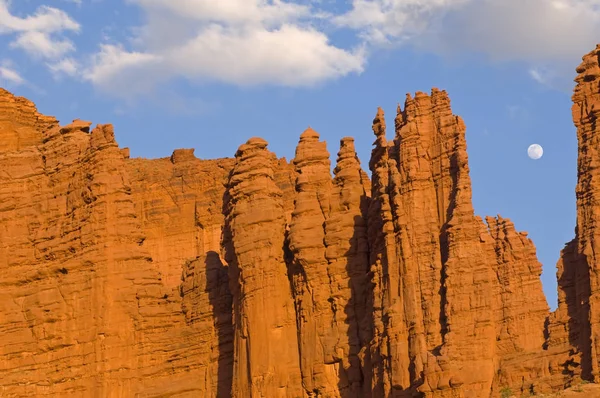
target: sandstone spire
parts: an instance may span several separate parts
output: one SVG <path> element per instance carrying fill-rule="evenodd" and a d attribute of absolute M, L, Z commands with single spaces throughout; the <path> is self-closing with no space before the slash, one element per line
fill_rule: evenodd
<path fill-rule="evenodd" d="M 340 148 L 334 173 L 333 186 L 330 204 L 330 215 L 325 224 L 326 235 L 325 240 L 332 299 L 332 305 L 335 310 L 335 323 L 338 333 L 335 349 L 343 367 L 344 373 L 340 383 L 342 396 L 358 398 L 368 396 L 362 387 L 363 378 L 364 356 L 361 351 L 369 341 L 370 331 L 366 310 L 368 275 L 368 248 L 366 219 L 369 203 L 368 195 L 365 189 L 364 175 L 354 147 L 354 138 L 345 137 L 340 140 Z"/>
<path fill-rule="evenodd" d="M 228 201 L 226 209 L 226 229 L 230 230 L 233 251 L 230 263 L 229 278 L 233 297 L 234 347 L 233 396 L 272 396 L 297 397 L 303 395 L 298 353 L 298 345 L 294 305 L 289 286 L 284 258 L 284 242 L 285 218 L 281 191 L 274 182 L 273 155 L 266 148 L 268 143 L 260 138 L 252 138 L 237 150 L 236 159 L 228 185 Z"/>
<path fill-rule="evenodd" d="M 331 189 L 330 160 L 325 142 L 319 141 L 319 134 L 309 127 L 301 135 L 293 162 L 297 176 L 295 184 L 296 195 L 289 232 L 289 248 L 293 257 L 290 268 L 296 306 L 303 381 L 307 391 L 334 397 L 339 396 L 338 381 L 340 377 L 336 363 L 340 361 L 335 348 L 338 337 L 336 328 L 331 326 L 334 322 L 335 310 L 332 304 L 331 283 L 326 255 L 325 236 L 325 222 L 329 217 Z"/>

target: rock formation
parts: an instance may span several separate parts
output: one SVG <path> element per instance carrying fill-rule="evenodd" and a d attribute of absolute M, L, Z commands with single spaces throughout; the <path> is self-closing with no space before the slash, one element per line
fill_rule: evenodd
<path fill-rule="evenodd" d="M 541 290 L 541 270 L 532 241 L 506 217 L 476 217 L 472 204 L 464 121 L 452 113 L 447 93 L 439 90 L 408 96 L 394 118 L 394 138 L 387 140 L 384 112 L 379 109 L 373 122 L 374 146 L 369 164 L 371 179 L 362 169 L 351 137 L 342 138 L 332 176 L 328 146 L 311 127 L 301 134 L 294 160 L 277 159 L 261 138 L 250 138 L 231 159 L 196 159 L 193 149 L 177 149 L 170 158 L 150 160 L 130 157 L 128 148 L 118 148 L 112 126 L 77 120 L 63 127 L 54 118 L 40 115 L 32 103 L 0 89 L 0 391 L 7 396 L 88 396 L 293 397 L 386 398 L 391 397 L 468 398 L 549 392 L 600 380 L 600 264 L 596 227 L 600 222 L 597 163 L 600 145 L 600 45 L 579 65 L 572 110 L 579 143 L 576 231 L 574 239 L 565 245 L 557 265 L 559 306 L 551 313 Z"/>
<path fill-rule="evenodd" d="M 597 168 L 599 152 L 600 128 L 596 122 L 600 114 L 600 44 L 595 50 L 585 55 L 576 70 L 578 74 L 575 80 L 577 84 L 572 98 L 573 102 L 572 111 L 574 123 L 577 129 L 578 147 L 578 180 L 576 188 L 577 208 L 577 221 L 574 240 L 568 243 L 563 251 L 559 262 L 557 275 L 559 282 L 559 307 L 553 320 L 562 325 L 562 330 L 554 329 L 559 338 L 566 339 L 573 350 L 567 372 L 585 379 L 600 380 L 600 293 L 597 289 L 600 285 L 600 259 L 596 254 L 600 248 L 600 242 L 596 241 L 596 225 L 600 218 L 599 196 L 596 186 L 600 183 Z"/>
<path fill-rule="evenodd" d="M 282 193 L 275 183 L 273 161 L 276 156 L 266 150 L 267 142 L 259 138 L 252 138 L 237 150 L 236 162 L 229 179 L 225 206 L 228 256 L 230 287 L 233 296 L 234 342 L 233 395 L 297 397 L 302 394 L 301 378 L 294 306 L 287 276 L 286 264 L 284 258 L 285 218 Z"/>
<path fill-rule="evenodd" d="M 375 209 L 368 215 L 384 226 L 370 233 L 373 265 L 383 284 L 376 289 L 381 298 L 381 319 L 374 319 L 374 324 L 383 323 L 373 342 L 376 366 L 372 386 L 377 396 L 409 396 L 416 391 L 432 397 L 483 396 L 491 390 L 496 372 L 496 327 L 494 316 L 498 304 L 494 302 L 499 287 L 497 283 L 497 261 L 492 239 L 481 219 L 475 216 L 471 202 L 471 190 L 468 172 L 464 122 L 451 114 L 447 93 L 433 89 L 431 96 L 418 92 L 414 99 L 408 95 L 403 112 L 399 107 L 395 122 L 396 132 L 393 142 L 386 143 L 383 113 L 380 109 L 373 124 L 377 139 L 371 164 L 373 184 L 377 188 L 373 195 Z"/>
<path fill-rule="evenodd" d="M 334 180 L 331 178 L 329 156 L 325 142 L 320 142 L 318 133 L 309 128 L 301 136 L 293 163 L 296 168 L 296 199 L 288 236 L 291 255 L 289 267 L 296 304 L 298 333 L 300 346 L 303 383 L 308 393 L 318 396 L 361 396 L 362 389 L 359 353 L 361 348 L 361 334 L 359 322 L 365 316 L 367 260 L 368 248 L 366 238 L 365 214 L 368 197 L 352 139 L 348 137 L 341 140 Z"/>

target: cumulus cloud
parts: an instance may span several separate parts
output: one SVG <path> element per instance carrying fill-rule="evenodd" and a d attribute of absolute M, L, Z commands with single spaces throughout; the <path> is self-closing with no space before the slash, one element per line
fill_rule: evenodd
<path fill-rule="evenodd" d="M 61 57 L 65 54 L 74 50 L 75 48 L 72 42 L 61 35 L 66 31 L 77 32 L 80 30 L 80 26 L 77 22 L 70 18 L 68 14 L 61 10 L 51 7 L 45 6 L 41 6 L 31 15 L 22 18 L 12 15 L 9 10 L 10 3 L 6 0 L 0 0 L 0 34 L 11 34 L 17 37 L 9 44 L 13 48 L 20 48 L 34 57 L 55 59 Z"/>
<path fill-rule="evenodd" d="M 52 39 L 47 33 L 36 31 L 31 31 L 27 32 L 23 32 L 9 45 L 14 48 L 20 48 L 31 55 L 35 57 L 49 58 L 53 59 L 58 58 L 69 52 L 73 51 L 75 48 L 72 42 L 66 39 Z"/>
<path fill-rule="evenodd" d="M 26 83 L 25 79 L 16 71 L 9 65 L 11 64 L 4 62 L 6 63 L 0 64 L 0 82 L 5 81 L 11 83 L 15 85 L 21 85 Z"/>
<path fill-rule="evenodd" d="M 523 63 L 523 71 L 540 84 L 552 87 L 562 80 L 567 85 L 580 56 L 592 48 L 600 36 L 600 0 L 352 0 L 350 9 L 336 14 L 332 8 L 323 8 L 332 3 L 313 0 L 124 0 L 139 7 L 143 17 L 142 26 L 129 27 L 133 34 L 128 41 L 104 43 L 80 64 L 74 61 L 75 46 L 65 34 L 79 32 L 81 26 L 65 12 L 52 7 L 42 6 L 29 16 L 18 17 L 10 13 L 8 0 L 0 0 L 0 34 L 15 35 L 10 46 L 42 59 L 55 76 L 76 76 L 109 93 L 132 96 L 151 91 L 156 85 L 180 78 L 198 82 L 215 81 L 238 85 L 274 84 L 293 87 L 308 86 L 362 72 L 366 65 L 368 51 L 380 47 L 410 46 L 417 50 L 450 57 L 460 57 L 465 53 L 483 54 L 492 62 L 516 61 Z M 343 48 L 332 43 L 326 31 L 344 28 L 356 34 L 354 44 Z"/>
<path fill-rule="evenodd" d="M 141 6 L 147 22 L 136 30 L 132 49 L 128 51 L 119 46 L 103 45 L 84 76 L 101 89 L 113 92 L 122 91 L 119 81 L 135 82 L 133 92 L 149 90 L 147 81 L 158 82 L 180 77 L 196 81 L 217 81 L 239 85 L 273 84 L 291 86 L 308 86 L 353 73 L 361 73 L 365 64 L 365 52 L 359 47 L 352 50 L 342 49 L 331 44 L 327 35 L 310 26 L 315 13 L 309 6 L 276 0 L 269 2 L 262 0 L 183 0 L 176 2 L 168 0 L 129 0 Z"/>
<path fill-rule="evenodd" d="M 130 52 L 123 49 L 121 45 L 103 44 L 99 52 L 93 56 L 92 66 L 83 72 L 83 77 L 91 82 L 95 85 L 107 91 L 120 94 L 124 96 L 131 96 L 149 91 L 157 83 L 160 73 L 162 57 L 154 54 L 138 52 Z"/>
<path fill-rule="evenodd" d="M 414 45 L 438 52 L 475 51 L 485 53 L 493 59 L 521 59 L 538 60 L 561 59 L 582 54 L 592 48 L 600 35 L 600 0 L 353 0 L 352 10 L 333 19 L 336 24 L 357 29 L 367 38 L 374 42 L 383 41 L 389 43 L 410 41 Z"/>
<path fill-rule="evenodd" d="M 600 11 L 594 8 L 594 3 L 600 6 L 600 0 L 572 0 L 568 1 L 528 0 L 469 1 L 459 12 L 455 11 L 448 14 L 439 32 L 433 36 L 437 44 L 430 40 L 429 46 L 437 49 L 478 51 L 486 54 L 494 60 L 507 60 L 520 59 L 536 62 L 543 62 L 568 60 L 575 63 L 585 53 L 593 49 L 600 34 Z"/>
<path fill-rule="evenodd" d="M 209 77 L 225 82 L 230 82 L 240 85 L 264 83 L 272 83 L 290 86 L 310 85 L 326 78 L 342 76 L 354 71 L 361 71 L 363 59 L 360 53 L 349 53 L 344 50 L 329 45 L 327 36 L 312 29 L 303 29 L 293 25 L 284 25 L 275 30 L 251 29 L 229 30 L 217 24 L 209 26 L 198 35 L 181 46 L 169 52 L 168 63 L 187 77 Z"/>
<path fill-rule="evenodd" d="M 358 30 L 362 38 L 373 45 L 392 45 L 409 44 L 415 48 L 447 56 L 470 52 L 485 54 L 492 62 L 503 61 L 519 61 L 527 63 L 533 72 L 531 76 L 538 81 L 548 82 L 548 75 L 561 75 L 572 73 L 580 57 L 592 49 L 600 36 L 600 0 L 353 0 L 352 10 L 333 19 L 336 24 Z M 540 76 L 541 65 L 545 65 L 545 78 Z"/>
<path fill-rule="evenodd" d="M 51 63 L 47 63 L 47 66 L 54 76 L 55 78 L 59 78 L 64 75 L 74 77 L 78 75 L 80 66 L 78 62 L 71 58 L 67 57 L 57 62 Z"/>
<path fill-rule="evenodd" d="M 68 30 L 79 31 L 80 25 L 69 17 L 64 11 L 52 7 L 44 6 L 40 6 L 33 15 L 22 18 L 14 16 L 9 12 L 9 2 L 6 0 L 0 0 L 0 33 L 35 31 L 53 33 Z"/>
<path fill-rule="evenodd" d="M 176 2 L 165 0 L 131 0 L 139 5 L 148 12 L 169 12 L 178 17 L 190 20 L 212 22 L 225 22 L 229 24 L 251 23 L 275 26 L 284 21 L 294 20 L 311 15 L 311 9 L 305 5 L 277 0 L 270 2 L 262 0 L 223 0 L 219 1 L 209 0 L 181 0 Z"/>
<path fill-rule="evenodd" d="M 458 8 L 471 0 L 352 0 L 352 7 L 348 12 L 334 17 L 333 21 L 336 25 L 348 27 L 359 30 L 361 37 L 371 43 L 376 44 L 403 44 L 419 36 L 432 27 L 434 22 L 450 10 Z"/>
<path fill-rule="evenodd" d="M 572 73 L 579 57 L 593 47 L 600 36 L 600 0 L 352 0 L 350 10 L 336 15 L 316 7 L 317 1 L 249 0 L 179 0 L 126 0 L 141 7 L 146 22 L 136 29 L 128 47 L 103 45 L 83 75 L 99 88 L 111 92 L 120 92 L 122 82 L 133 82 L 130 94 L 150 90 L 152 85 L 179 77 L 197 81 L 219 81 L 238 85 L 271 84 L 290 86 L 308 86 L 354 73 L 362 73 L 366 64 L 366 49 L 409 45 L 416 49 L 444 56 L 458 56 L 467 52 L 483 54 L 493 62 L 514 61 L 523 62 L 525 71 L 538 82 L 550 86 Z M 324 23 L 335 28 L 348 28 L 358 34 L 356 44 L 352 49 L 336 47 L 322 29 Z"/>

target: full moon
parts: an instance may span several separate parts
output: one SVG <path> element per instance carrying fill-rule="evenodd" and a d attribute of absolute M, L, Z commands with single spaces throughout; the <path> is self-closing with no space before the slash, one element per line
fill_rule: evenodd
<path fill-rule="evenodd" d="M 543 154 L 543 147 L 537 144 L 533 144 L 528 147 L 528 148 L 527 152 L 529 157 L 532 159 L 536 160 L 541 158 Z"/>

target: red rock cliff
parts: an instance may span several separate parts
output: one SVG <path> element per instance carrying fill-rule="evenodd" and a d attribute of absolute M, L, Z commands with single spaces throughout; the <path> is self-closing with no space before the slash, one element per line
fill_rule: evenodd
<path fill-rule="evenodd" d="M 464 121 L 451 113 L 449 95 L 440 90 L 408 96 L 395 118 L 393 139 L 388 142 L 383 111 L 379 109 L 372 125 L 376 140 L 370 161 L 371 181 L 361 168 L 351 137 L 342 138 L 332 176 L 327 144 L 310 128 L 301 134 L 294 160 L 277 159 L 261 138 L 252 138 L 230 159 L 205 160 L 196 158 L 192 149 L 177 149 L 169 159 L 130 159 L 128 150 L 117 146 L 110 124 L 90 129 L 91 123 L 78 120 L 62 128 L 55 119 L 38 114 L 32 103 L 0 89 L 0 388 L 9 396 L 367 397 L 496 397 L 506 393 L 531 394 L 560 390 L 583 381 L 600 379 L 600 305 L 596 229 L 600 219 L 597 172 L 600 102 L 600 46 L 582 59 L 573 100 L 573 115 L 579 142 L 576 234 L 558 260 L 559 308 L 550 314 L 540 283 L 541 267 L 532 241 L 504 217 L 477 217 L 473 211 Z"/>
<path fill-rule="evenodd" d="M 598 170 L 600 131 L 597 120 L 600 115 L 600 44 L 595 50 L 584 56 L 581 63 L 577 68 L 576 87 L 572 98 L 573 102 L 572 111 L 574 123 L 577 129 L 578 150 L 578 179 L 576 188 L 577 210 L 577 221 L 574 240 L 567 244 L 561 254 L 557 272 L 559 284 L 559 306 L 551 321 L 551 342 L 553 346 L 569 348 L 568 366 L 564 369 L 569 376 L 591 380 L 600 381 L 600 278 L 600 259 L 597 254 L 600 249 L 600 243 L 596 238 L 599 232 L 596 226 L 600 220 L 599 193 L 600 176 Z"/>

